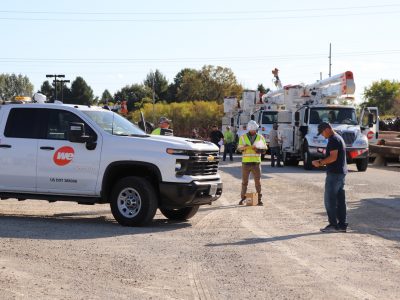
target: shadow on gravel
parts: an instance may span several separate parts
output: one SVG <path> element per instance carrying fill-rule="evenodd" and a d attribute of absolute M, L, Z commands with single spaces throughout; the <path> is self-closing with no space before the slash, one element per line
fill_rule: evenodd
<path fill-rule="evenodd" d="M 145 227 L 125 227 L 120 225 L 114 220 L 104 216 L 82 217 L 83 212 L 74 213 L 60 214 L 52 216 L 10 215 L 0 214 L 0 238 L 42 239 L 51 240 L 64 240 L 87 239 L 113 237 L 118 236 L 144 234 L 160 232 L 166 232 L 191 227 L 190 223 L 170 221 L 166 219 L 154 219 L 150 224 Z"/>
<path fill-rule="evenodd" d="M 348 209 L 348 216 L 349 226 L 352 231 L 363 234 L 370 234 L 379 236 L 389 240 L 400 241 L 400 195 L 391 195 L 390 198 L 375 198 L 361 199 L 359 202 L 352 204 L 352 207 Z"/>
<path fill-rule="evenodd" d="M 247 238 L 240 241 L 228 243 L 220 243 L 206 244 L 205 246 L 209 247 L 230 246 L 228 245 L 235 246 L 264 243 L 275 242 L 287 240 L 294 239 L 307 236 L 311 236 L 325 234 L 326 236 L 326 233 L 318 232 L 309 232 L 311 233 L 306 233 L 296 234 L 281 236 L 262 238 Z"/>

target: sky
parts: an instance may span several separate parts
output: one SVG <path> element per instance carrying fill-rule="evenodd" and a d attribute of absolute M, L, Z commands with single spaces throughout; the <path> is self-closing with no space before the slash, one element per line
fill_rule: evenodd
<path fill-rule="evenodd" d="M 178 72 L 184 68 L 200 69 L 205 65 L 223 66 L 232 69 L 239 83 L 248 89 L 256 89 L 259 83 L 274 90 L 271 70 L 278 67 L 282 84 L 311 83 L 329 76 L 329 46 L 332 50 L 331 75 L 353 71 L 356 85 L 356 96 L 360 102 L 364 88 L 381 79 L 400 80 L 400 41 L 398 33 L 400 26 L 400 2 L 393 0 L 360 0 L 346 1 L 282 0 L 278 1 L 262 0 L 203 0 L 199 1 L 157 0 L 140 1 L 132 0 L 83 0 L 55 1 L 1 0 L 0 13 L 0 73 L 16 73 L 28 76 L 37 91 L 46 79 L 46 74 L 65 74 L 65 79 L 73 80 L 78 76 L 83 77 L 99 98 L 106 88 L 113 94 L 125 86 L 143 82 L 147 74 L 158 69 L 171 83 Z"/>

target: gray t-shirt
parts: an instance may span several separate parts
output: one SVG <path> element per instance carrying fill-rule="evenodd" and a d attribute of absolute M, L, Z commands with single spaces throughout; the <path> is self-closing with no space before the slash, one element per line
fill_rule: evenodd
<path fill-rule="evenodd" d="M 270 139 L 269 147 L 279 147 L 278 134 L 277 130 L 273 129 L 272 128 L 269 134 L 269 141 Z"/>

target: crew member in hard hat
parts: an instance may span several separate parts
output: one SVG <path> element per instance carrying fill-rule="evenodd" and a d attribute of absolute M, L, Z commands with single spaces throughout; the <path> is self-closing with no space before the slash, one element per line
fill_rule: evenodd
<path fill-rule="evenodd" d="M 241 199 L 238 205 L 243 205 L 246 195 L 249 177 L 252 172 L 255 183 L 255 187 L 258 194 L 258 205 L 262 206 L 263 204 L 262 200 L 261 187 L 261 154 L 265 153 L 266 149 L 266 144 L 265 140 L 263 136 L 257 133 L 259 126 L 254 120 L 248 121 L 247 128 L 248 132 L 239 137 L 239 141 L 238 148 L 242 153 L 242 180 Z"/>
<path fill-rule="evenodd" d="M 171 120 L 165 117 L 161 117 L 159 120 L 159 127 L 153 130 L 151 134 L 156 135 L 166 135 L 170 136 L 173 135 L 173 130 L 169 128 L 170 126 Z"/>
<path fill-rule="evenodd" d="M 347 221 L 345 192 L 344 188 L 346 175 L 348 171 L 346 159 L 346 146 L 342 137 L 334 131 L 330 124 L 326 122 L 323 122 L 318 125 L 318 134 L 329 140 L 326 149 L 326 158 L 312 161 L 314 167 L 321 167 L 326 165 L 326 176 L 324 197 L 324 201 L 329 223 L 326 227 L 321 229 L 322 232 L 346 232 L 348 224 Z"/>

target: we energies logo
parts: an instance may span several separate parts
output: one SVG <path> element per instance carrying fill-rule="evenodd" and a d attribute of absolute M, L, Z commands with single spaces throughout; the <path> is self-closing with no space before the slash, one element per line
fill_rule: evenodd
<path fill-rule="evenodd" d="M 54 154 L 53 159 L 54 163 L 60 166 L 64 166 L 68 164 L 73 160 L 74 154 L 74 150 L 73 148 L 68 146 L 66 146 L 59 148 Z"/>

